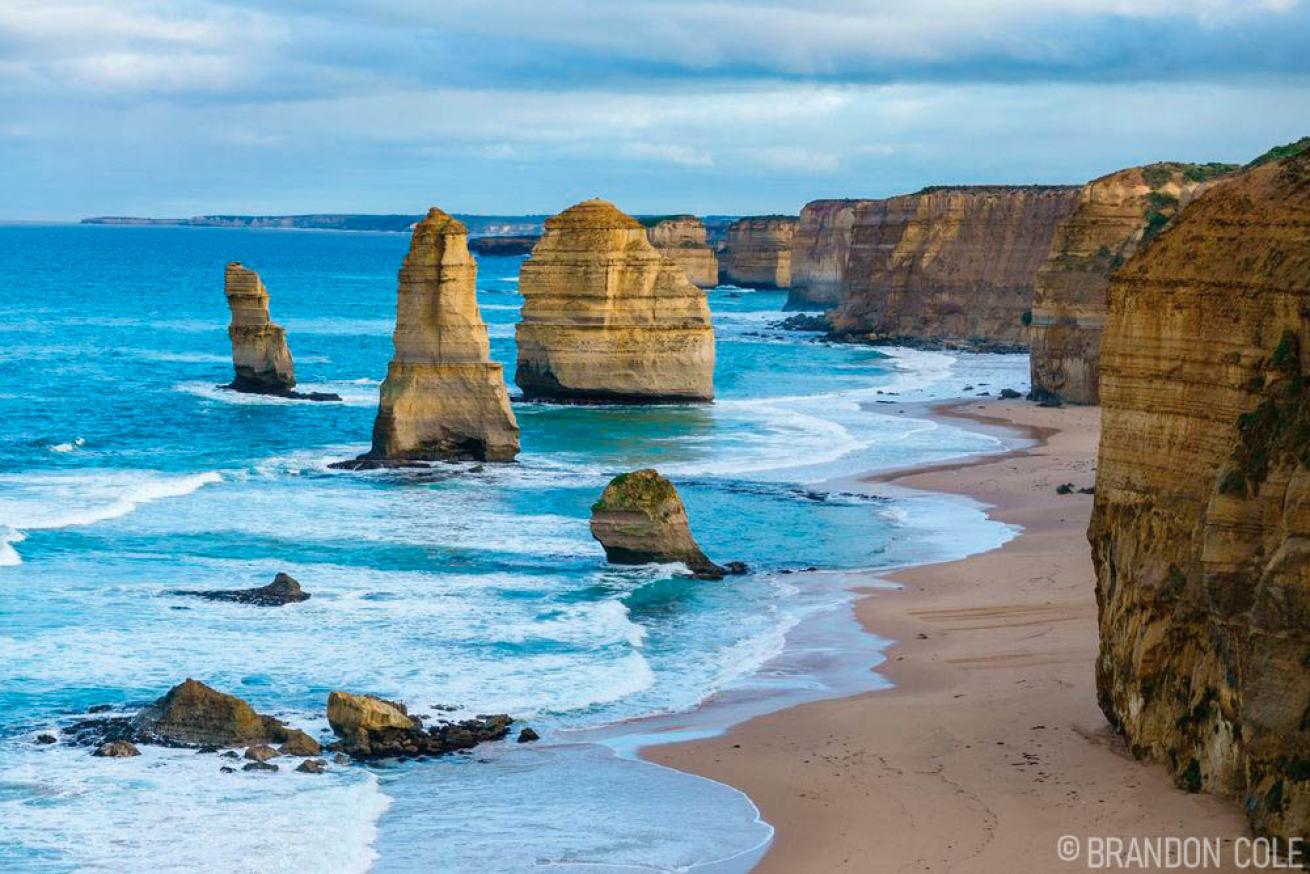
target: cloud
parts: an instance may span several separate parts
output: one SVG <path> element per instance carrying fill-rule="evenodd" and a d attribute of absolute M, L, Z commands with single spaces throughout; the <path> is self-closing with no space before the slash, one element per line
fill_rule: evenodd
<path fill-rule="evenodd" d="M 626 144 L 621 147 L 620 151 L 623 156 L 639 160 L 648 160 L 663 163 L 668 163 L 686 167 L 707 167 L 714 164 L 713 155 L 674 143 L 650 143 L 640 142 Z"/>

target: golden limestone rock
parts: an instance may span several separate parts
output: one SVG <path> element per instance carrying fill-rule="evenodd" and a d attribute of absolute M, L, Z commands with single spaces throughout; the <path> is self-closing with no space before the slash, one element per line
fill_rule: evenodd
<path fill-rule="evenodd" d="M 281 395 L 290 394 L 296 385 L 292 358 L 286 340 L 286 329 L 270 321 L 269 295 L 257 273 L 238 262 L 230 262 L 225 269 L 225 292 L 231 315 L 228 332 L 231 339 L 235 378 L 229 387 L 240 392 Z"/>
<path fill-rule="evenodd" d="M 1162 761 L 1188 791 L 1209 791 L 1239 799 L 1259 833 L 1303 837 L 1310 829 L 1310 153 L 1264 163 L 1211 185 L 1180 212 L 1173 222 L 1111 278 L 1101 357 L 1102 429 L 1094 510 L 1089 532 L 1097 578 L 1100 648 L 1096 669 L 1099 705 L 1136 755 Z"/>
<path fill-rule="evenodd" d="M 683 563 L 695 574 L 708 578 L 721 578 L 728 571 L 710 561 L 693 538 L 685 508 L 673 484 L 653 469 L 643 469 L 615 476 L 592 508 L 590 527 L 593 537 L 601 543 L 609 561 L 616 564 Z"/>
<path fill-rule="evenodd" d="M 381 389 L 370 452 L 362 460 L 383 461 L 428 460 L 463 457 L 502 462 L 512 461 L 517 453 L 519 430 L 509 402 L 500 364 L 489 361 L 489 337 L 476 300 L 476 263 L 468 252 L 466 226 L 435 207 L 414 229 L 410 248 L 400 270 L 393 357 Z"/>
<path fill-rule="evenodd" d="M 690 215 L 675 215 L 640 220 L 646 228 L 647 237 L 655 248 L 682 268 L 691 282 L 700 288 L 712 288 L 718 284 L 718 258 L 708 244 L 705 226 L 698 217 Z"/>
<path fill-rule="evenodd" d="M 790 289 L 787 302 L 787 309 L 828 309 L 840 303 L 843 276 L 857 208 L 867 200 L 819 200 L 808 203 L 802 210 L 792 241 L 790 261 Z"/>
<path fill-rule="evenodd" d="M 652 247 L 641 224 L 602 199 L 581 202 L 546 221 L 544 235 L 520 270 L 520 290 L 525 300 L 517 330 L 518 358 L 516 381 L 527 398 L 599 402 L 643 403 L 669 401 L 701 401 L 713 398 L 714 337 L 706 295 L 689 281 L 681 268 Z"/>
<path fill-rule="evenodd" d="M 1142 244 L 1155 236 L 1199 186 L 1218 175 L 1236 169 L 1233 165 L 1209 164 L 1160 163 L 1118 171 L 1084 185 L 1078 210 L 1057 229 L 1048 258 L 1036 276 L 1030 333 L 1032 390 L 1035 399 L 1054 399 L 1077 404 L 1098 404 L 1099 351 L 1106 311 L 1106 292 L 1112 272 L 1124 264 Z"/>
<path fill-rule="evenodd" d="M 1019 347 L 1025 338 L 1025 314 L 1031 310 L 1036 273 L 1047 257 L 1056 228 L 1079 206 L 1081 188 L 1069 186 L 968 186 L 929 188 L 915 194 L 863 202 L 856 206 L 840 304 L 831 316 L 834 333 L 893 342 L 935 341 L 951 345 L 1001 349 Z"/>
<path fill-rule="evenodd" d="M 719 260 L 720 282 L 749 288 L 786 289 L 791 285 L 791 246 L 798 219 L 793 216 L 770 215 L 748 217 L 737 220 L 728 227 Z"/>

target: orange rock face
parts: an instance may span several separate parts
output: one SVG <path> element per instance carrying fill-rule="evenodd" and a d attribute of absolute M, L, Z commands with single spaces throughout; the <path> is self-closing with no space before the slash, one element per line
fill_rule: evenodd
<path fill-rule="evenodd" d="M 476 301 L 476 263 L 468 251 L 466 226 L 435 207 L 414 230 L 409 251 L 400 271 L 393 357 L 381 389 L 369 460 L 439 459 L 466 455 L 485 461 L 512 461 L 518 450 L 518 427 L 508 400 L 501 365 L 490 361 L 488 333 Z"/>
<path fill-rule="evenodd" d="M 1019 346 L 1026 336 L 1025 314 L 1031 310 L 1036 273 L 1045 260 L 1057 227 L 1077 209 L 1081 189 L 1063 186 L 929 188 L 917 194 L 864 202 L 855 208 L 840 305 L 832 314 L 833 329 L 838 333 L 889 340 L 931 340 L 966 345 Z"/>
<path fill-rule="evenodd" d="M 653 224 L 646 225 L 647 237 L 657 250 L 682 268 L 691 282 L 700 288 L 712 288 L 718 284 L 718 261 L 714 251 L 708 246 L 705 226 L 698 217 L 690 215 L 677 215 L 663 218 Z"/>
<path fill-rule="evenodd" d="M 739 219 L 728 227 L 719 260 L 720 282 L 751 288 L 786 289 L 791 285 L 791 247 L 798 218 L 788 216 L 758 216 Z"/>
<path fill-rule="evenodd" d="M 713 397 L 714 335 L 705 293 L 690 282 L 682 268 L 653 248 L 641 224 L 606 201 L 595 199 L 578 204 L 546 221 L 544 234 L 521 269 L 522 316 L 516 330 L 519 356 L 515 380 L 528 398 L 633 403 L 708 400 Z"/>
<path fill-rule="evenodd" d="M 285 328 L 270 321 L 268 293 L 256 272 L 244 267 L 238 262 L 230 262 L 225 269 L 225 293 L 231 313 L 229 336 L 232 344 L 235 378 L 230 387 L 237 391 L 265 394 L 287 394 L 294 388 L 296 383 L 292 358 L 287 344 Z"/>
<path fill-rule="evenodd" d="M 1098 404 L 1099 350 L 1106 312 L 1106 292 L 1112 272 L 1126 262 L 1144 241 L 1158 233 L 1202 183 L 1220 173 L 1237 169 L 1230 165 L 1161 163 L 1122 170 L 1094 180 L 1083 187 L 1079 209 L 1057 230 L 1048 259 L 1037 274 L 1031 318 L 1031 381 L 1035 396 L 1080 404 Z"/>
<path fill-rule="evenodd" d="M 1302 154 L 1217 181 L 1183 209 L 1173 222 L 1111 278 L 1101 358 L 1102 432 L 1094 513 L 1089 532 L 1096 570 L 1100 633 L 1097 681 L 1100 706 L 1136 755 L 1162 761 L 1184 788 L 1232 796 L 1242 802 L 1258 832 L 1300 837 L 1310 831 L 1310 377 L 1310 156 Z"/>
<path fill-rule="evenodd" d="M 809 203 L 802 209 L 792 242 L 791 255 L 791 281 L 787 309 L 828 309 L 840 303 L 843 277 L 857 208 L 869 200 L 818 200 Z"/>

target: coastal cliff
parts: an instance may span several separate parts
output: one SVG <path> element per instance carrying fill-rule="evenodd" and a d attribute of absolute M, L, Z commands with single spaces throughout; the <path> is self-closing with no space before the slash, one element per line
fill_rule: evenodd
<path fill-rule="evenodd" d="M 791 285 L 791 246 L 797 223 L 797 217 L 773 215 L 741 218 L 729 225 L 719 257 L 719 278 L 722 283 L 754 288 L 785 289 Z"/>
<path fill-rule="evenodd" d="M 1094 511 L 1089 531 L 1095 565 L 1101 645 L 1096 668 L 1099 705 L 1136 755 L 1162 761 L 1188 791 L 1207 791 L 1240 799 L 1258 833 L 1300 837 L 1310 831 L 1310 379 L 1310 154 L 1270 161 L 1209 186 L 1157 237 L 1112 277 L 1101 357 L 1102 430 Z"/>
<path fill-rule="evenodd" d="M 520 289 L 525 301 L 516 333 L 518 348 L 517 382 L 526 397 L 578 401 L 640 403 L 713 399 L 714 334 L 705 293 L 690 282 L 682 268 L 653 248 L 641 224 L 605 200 L 593 199 L 576 205 L 546 221 L 544 235 L 520 270 Z"/>
<path fill-rule="evenodd" d="M 488 334 L 476 301 L 476 264 L 468 250 L 465 225 L 435 207 L 415 228 L 408 253 L 399 272 L 394 354 L 381 390 L 370 451 L 363 459 L 372 461 L 434 459 L 469 456 L 486 461 L 512 461 L 518 450 L 518 427 L 508 400 L 501 365 L 490 361 Z"/>
<path fill-rule="evenodd" d="M 700 288 L 711 288 L 718 285 L 718 258 L 708 244 L 705 226 L 699 218 L 691 215 L 678 215 L 641 220 L 650 241 L 655 248 L 683 269 L 692 283 Z"/>
<path fill-rule="evenodd" d="M 229 388 L 240 392 L 279 395 L 290 395 L 296 384 L 293 362 L 286 339 L 286 329 L 270 321 L 269 295 L 258 274 L 237 262 L 229 262 L 225 270 L 225 293 L 231 316 L 228 332 L 231 341 L 235 377 Z"/>
<path fill-rule="evenodd" d="M 1106 316 L 1106 293 L 1111 273 L 1158 233 L 1204 182 L 1237 167 L 1224 164 L 1186 164 L 1169 162 L 1125 169 L 1094 180 L 1083 187 L 1079 209 L 1057 229 L 1048 258 L 1036 276 L 1030 333 L 1032 390 L 1034 397 L 1080 404 L 1098 404 L 1099 349 Z"/>
<path fill-rule="evenodd" d="M 862 202 L 855 209 L 840 305 L 832 312 L 833 333 L 851 338 L 917 342 L 930 341 L 987 348 L 1020 347 L 1026 335 L 1025 316 L 1031 310 L 1036 273 L 1047 257 L 1056 228 L 1077 209 L 1081 188 L 1072 186 L 981 186 L 930 188 L 915 194 Z"/>
<path fill-rule="evenodd" d="M 843 200 L 817 200 L 804 205 L 793 238 L 791 250 L 791 282 L 786 308 L 791 309 L 827 309 L 840 303 L 843 276 L 857 207 L 869 201 L 847 199 Z"/>

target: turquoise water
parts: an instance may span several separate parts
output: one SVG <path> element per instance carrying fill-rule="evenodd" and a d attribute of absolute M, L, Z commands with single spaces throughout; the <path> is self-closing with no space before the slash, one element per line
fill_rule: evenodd
<path fill-rule="evenodd" d="M 874 497 L 836 477 L 998 448 L 995 439 L 880 410 L 874 401 L 958 396 L 963 385 L 1025 388 L 1026 359 L 829 346 L 773 329 L 786 295 L 721 288 L 709 293 L 719 343 L 714 406 L 594 408 L 516 404 L 524 450 L 515 466 L 441 465 L 431 472 L 335 472 L 326 465 L 366 449 L 380 380 L 389 357 L 396 271 L 409 241 L 405 235 L 172 228 L 0 226 L 0 800 L 0 867 L 9 870 L 464 870 L 495 853 L 496 870 L 526 870 L 546 861 L 565 870 L 684 869 L 731 857 L 768 836 L 748 800 L 727 787 L 657 768 L 572 737 L 576 731 L 694 707 L 714 693 L 742 684 L 786 651 L 788 630 L 851 601 L 844 587 L 782 570 L 878 568 L 964 553 L 1007 536 L 970 504 L 931 496 Z M 546 736 L 542 744 L 485 746 L 474 757 L 376 769 L 336 768 L 329 776 L 221 774 L 213 757 L 159 749 L 132 760 L 94 760 L 81 749 L 36 746 L 31 739 L 94 704 L 143 703 L 190 675 L 318 732 L 327 692 L 335 687 L 404 699 L 420 714 L 441 703 L 524 718 Z M 611 568 L 586 530 L 589 506 L 612 474 L 653 465 L 677 482 L 702 545 L 715 559 L 747 561 L 757 573 L 712 584 L 681 579 L 675 567 Z M 342 405 L 239 396 L 215 388 L 231 378 L 222 275 L 230 259 L 259 271 L 271 293 L 273 318 L 287 327 L 302 389 L 339 392 Z M 519 258 L 486 258 L 480 263 L 479 294 L 495 357 L 511 372 Z M 279 570 L 297 577 L 313 599 L 278 611 L 187 600 L 167 589 L 262 586 Z"/>

